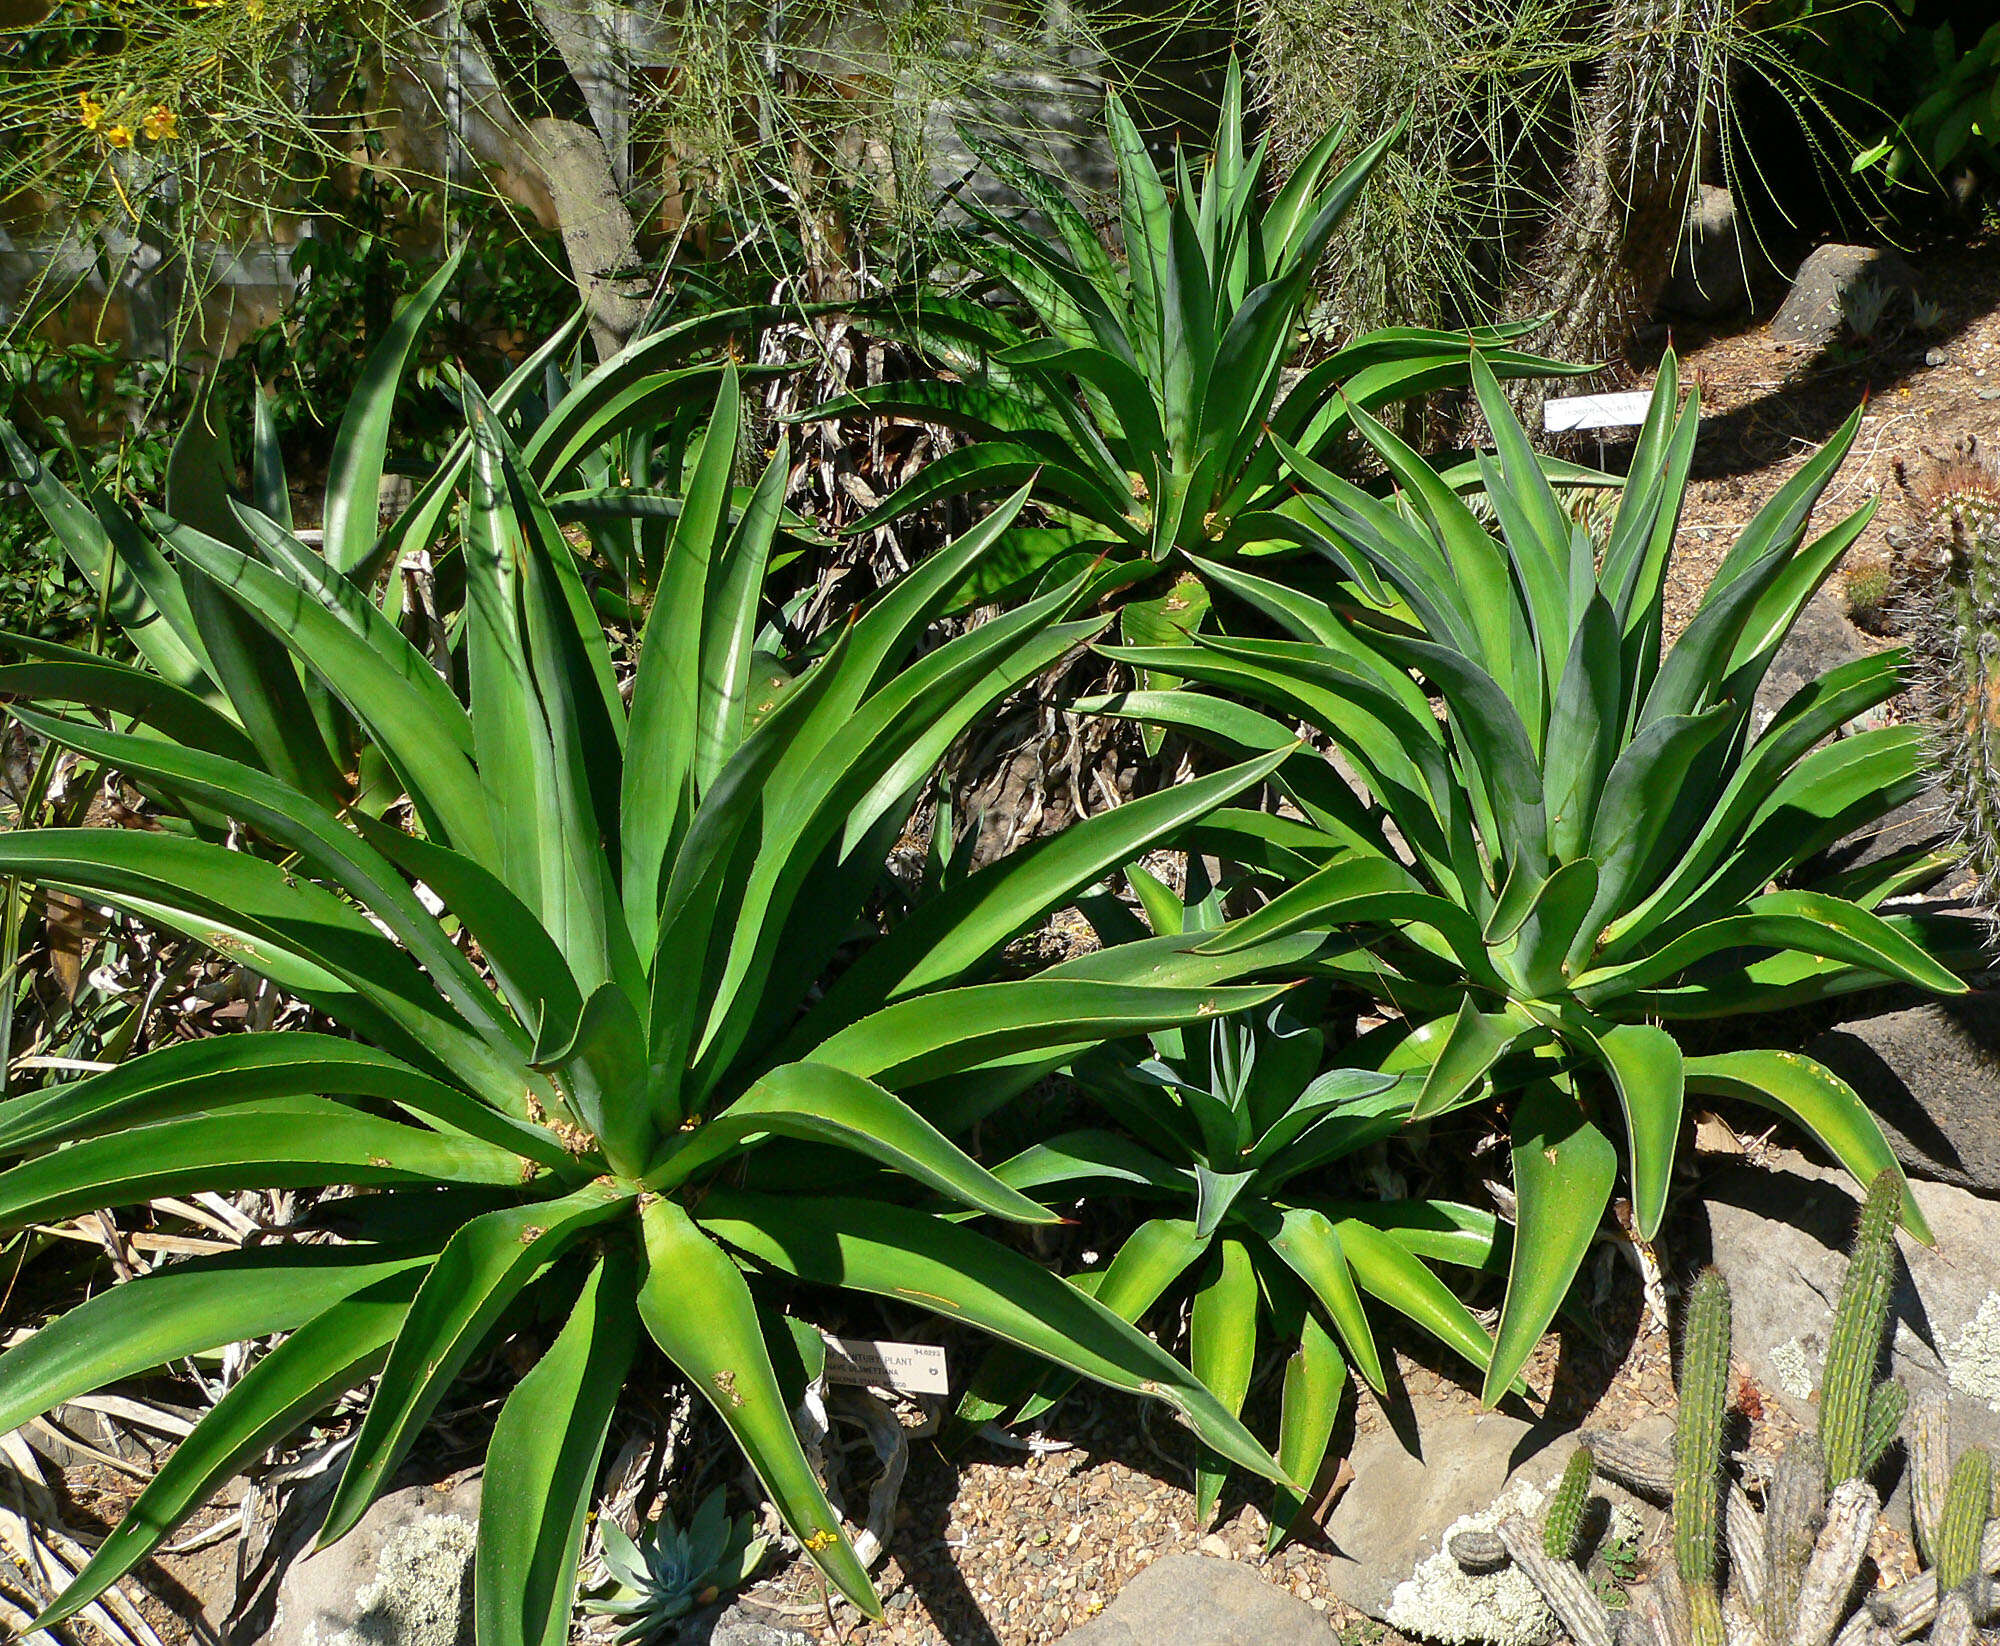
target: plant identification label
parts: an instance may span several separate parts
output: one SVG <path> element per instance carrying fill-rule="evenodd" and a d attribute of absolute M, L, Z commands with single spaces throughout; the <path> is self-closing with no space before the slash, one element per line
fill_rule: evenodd
<path fill-rule="evenodd" d="M 1652 397 L 1649 390 L 1548 399 L 1544 408 L 1544 425 L 1548 432 L 1611 427 L 1638 426 L 1644 423 Z"/>
<path fill-rule="evenodd" d="M 828 1382 L 889 1389 L 900 1393 L 945 1395 L 949 1391 L 945 1352 L 940 1346 L 873 1340 L 845 1339 L 822 1333 L 828 1348 L 824 1374 Z"/>

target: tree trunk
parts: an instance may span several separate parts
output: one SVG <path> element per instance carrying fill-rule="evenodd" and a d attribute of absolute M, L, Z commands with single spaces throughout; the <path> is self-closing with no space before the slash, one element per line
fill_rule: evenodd
<path fill-rule="evenodd" d="M 644 280 L 626 273 L 638 262 L 636 227 L 630 211 L 616 186 L 608 154 L 601 139 L 588 128 L 572 122 L 545 118 L 528 122 L 529 149 L 548 185 L 572 274 L 588 310 L 590 331 L 600 360 L 607 359 L 629 340 L 645 315 L 647 291 Z"/>
<path fill-rule="evenodd" d="M 619 187 L 610 147 L 600 132 L 578 122 L 547 117 L 524 120 L 512 106 L 480 41 L 466 30 L 449 33 L 447 13 L 440 7 L 417 19 L 434 50 L 409 49 L 402 65 L 421 89 L 405 115 L 421 128 L 441 110 L 457 116 L 455 137 L 466 160 L 484 173 L 499 192 L 532 205 L 538 218 L 559 231 L 600 359 L 607 358 L 627 342 L 645 315 L 647 284 L 629 273 L 638 260 L 636 222 Z M 605 25 L 590 33 L 579 15 L 549 6 L 543 20 L 590 107 L 595 121 L 621 130 L 608 100 L 612 78 Z M 436 138 L 449 145 L 454 135 L 439 131 Z M 588 7 L 602 22 L 602 8 Z M 439 169 L 451 167 L 448 154 Z"/>
<path fill-rule="evenodd" d="M 1604 31 L 1612 43 L 1579 90 L 1574 153 L 1562 171 L 1544 225 L 1521 262 L 1525 272 L 1510 311 L 1549 316 L 1522 346 L 1570 362 L 1615 362 L 1634 344 L 1638 328 L 1650 318 L 1670 275 L 1695 178 L 1704 114 L 1720 96 L 1716 78 L 1732 0 L 1613 0 Z M 1532 427 L 1552 389 L 1577 387 L 1524 378 L 1509 385 L 1510 396 Z"/>

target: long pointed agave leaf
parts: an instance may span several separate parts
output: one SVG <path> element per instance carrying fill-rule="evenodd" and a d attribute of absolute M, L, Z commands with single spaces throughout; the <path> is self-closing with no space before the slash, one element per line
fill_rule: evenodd
<path fill-rule="evenodd" d="M 1227 1236 L 1217 1243 L 1210 1265 L 1194 1295 L 1190 1312 L 1189 1364 L 1192 1371 L 1214 1393 L 1224 1409 L 1239 1417 L 1250 1385 L 1257 1345 L 1258 1290 L 1250 1253 L 1243 1241 Z M 1206 1523 L 1219 1499 L 1225 1470 L 1205 1461 L 1197 1473 L 1196 1504 L 1198 1521 Z"/>
<path fill-rule="evenodd" d="M 521 1158 L 491 1144 L 380 1119 L 321 1098 L 262 1099 L 220 1115 L 202 1114 L 81 1141 L 0 1173 L 0 1226 L 60 1220 L 105 1207 L 136 1204 L 160 1196 L 259 1188 L 438 1182 L 519 1185 L 524 1177 Z"/>
<path fill-rule="evenodd" d="M 535 915 L 495 874 L 459 853 L 365 818 L 356 818 L 357 827 L 371 844 L 439 898 L 477 942 L 484 961 L 536 1046 L 560 1045 L 572 1037 L 584 1000 L 565 957 Z"/>
<path fill-rule="evenodd" d="M 1315 1209 L 1293 1206 L 1284 1210 L 1278 1227 L 1267 1235 L 1273 1250 L 1293 1269 L 1325 1310 L 1355 1366 L 1378 1393 L 1387 1387 L 1381 1361 L 1342 1243 L 1331 1221 Z"/>
<path fill-rule="evenodd" d="M 1368 1213 L 1333 1220 L 1343 1251 L 1361 1288 L 1419 1325 L 1476 1366 L 1487 1368 L 1493 1355 L 1493 1339 L 1465 1305 L 1408 1246 L 1369 1220 L 1385 1215 L 1371 1208 Z"/>
<path fill-rule="evenodd" d="M 1640 1238 L 1650 1240 L 1655 1236 L 1665 1210 L 1684 1101 L 1683 1061 L 1679 1046 L 1665 1030 L 1646 1024 L 1619 1024 L 1600 1033 L 1586 1029 L 1584 1039 L 1593 1045 L 1616 1091 L 1626 1119 L 1635 1224 Z"/>
<path fill-rule="evenodd" d="M 0 418 L 0 448 L 4 448 L 16 480 L 26 489 L 70 560 L 96 591 L 108 617 L 165 679 L 220 708 L 228 703 L 215 681 L 183 587 L 166 560 L 114 501 L 97 495 L 89 508 L 58 480 L 5 420 Z"/>
<path fill-rule="evenodd" d="M 62 703 L 88 706 L 125 720 L 134 729 L 250 764 L 258 762 L 258 752 L 236 723 L 199 696 L 149 672 L 87 653 L 22 636 L 6 635 L 7 647 L 37 660 L 0 666 L 0 690 L 17 700 L 45 705 Z"/>
<path fill-rule="evenodd" d="M 1192 1266 L 1199 1262 L 1212 1245 L 1212 1231 L 1202 1231 L 1186 1218 L 1154 1217 L 1142 1222 L 1127 1235 L 1105 1269 L 1071 1278 L 1097 1305 L 1123 1322 L 1137 1323 Z M 1023 1394 L 1011 1420 L 1021 1424 L 1033 1423 L 1074 1387 L 1078 1377 L 1074 1371 L 1043 1368 L 1017 1350 L 1000 1350 L 993 1360 L 1000 1376 L 1016 1366 L 1023 1368 Z M 1241 1407 L 1218 1395 L 1219 1401 L 1232 1416 L 1239 1415 Z"/>
<path fill-rule="evenodd" d="M 667 1189 L 685 1181 L 690 1174 L 721 1159 L 748 1137 L 766 1134 L 828 1142 L 878 1160 L 913 1179 L 976 1210 L 1017 1221 L 1048 1223 L 1061 1220 L 985 1170 L 902 1100 L 875 1083 L 829 1064 L 799 1063 L 772 1070 L 647 1174 L 647 1185 Z"/>
<path fill-rule="evenodd" d="M 878 1202 L 762 1195 L 717 1189 L 704 1201 L 701 1225 L 719 1238 L 782 1271 L 909 1301 L 967 1321 L 1000 1338 L 1113 1387 L 1160 1398 L 1178 1410 L 1216 1451 L 1264 1478 L 1282 1478 L 1277 1465 L 1189 1372 L 1143 1335 L 1041 1266 L 966 1229 Z"/>
<path fill-rule="evenodd" d="M 656 934 L 659 898 L 675 834 L 708 783 L 698 781 L 696 758 L 702 684 L 702 647 L 711 561 L 719 549 L 736 455 L 741 400 L 733 373 L 727 376 L 713 416 L 692 459 L 689 482 L 667 551 L 662 584 L 646 623 L 634 686 L 622 801 L 625 911 L 636 942 L 647 948 Z"/>
<path fill-rule="evenodd" d="M 1606 998 L 1670 978 L 1707 956 L 1740 947 L 1780 947 L 1845 963 L 1940 994 L 1953 995 L 1965 992 L 1966 984 L 1914 942 L 1876 915 L 1843 900 L 1805 891 L 1778 891 L 1750 900 L 1739 914 L 1722 917 L 1680 935 L 1647 957 L 1596 975 L 1584 973 L 1577 980 L 1579 993 L 1587 999 Z"/>
<path fill-rule="evenodd" d="M 438 465 L 395 520 L 383 532 L 365 560 L 346 575 L 358 587 L 372 587 L 384 570 L 400 562 L 406 553 L 429 546 L 447 509 L 453 504 L 471 460 L 473 443 L 470 430 L 461 430 Z M 587 321 L 587 311 L 580 305 L 568 322 L 522 360 L 490 395 L 488 403 L 496 414 L 507 415 L 542 376 L 546 367 L 570 346 Z M 401 582 L 391 578 L 384 592 L 385 605 L 401 599 Z M 258 503 L 267 515 L 273 511 Z"/>
<path fill-rule="evenodd" d="M 1259 1006 L 1283 993 L 1286 985 L 1188 990 L 1166 987 L 1043 977 L 968 986 L 911 998 L 884 1008 L 830 1037 L 815 1050 L 815 1059 L 860 1075 L 903 1083 L 918 1083 L 1057 1047 L 1080 1047 L 1177 1022 L 1205 1019 Z"/>
<path fill-rule="evenodd" d="M 1273 1287 L 1272 1309 L 1276 1335 L 1297 1345 L 1286 1362 L 1282 1387 L 1278 1461 L 1296 1486 L 1280 1485 L 1274 1494 L 1272 1528 L 1267 1547 L 1275 1549 L 1305 1508 L 1305 1491 L 1320 1473 L 1349 1381 L 1346 1365 L 1331 1332 L 1306 1303 L 1302 1286 L 1295 1282 L 1283 1288 Z"/>
<path fill-rule="evenodd" d="M 103 1291 L 44 1326 L 0 1356 L 0 1418 L 9 1432 L 67 1400 L 123 1378 L 243 1339 L 296 1329 L 335 1304 L 372 1286 L 428 1266 L 432 1253 L 421 1249 L 387 1250 L 376 1245 L 268 1245 L 178 1262 Z"/>
<path fill-rule="evenodd" d="M 515 1056 L 498 1050 L 453 1013 L 405 952 L 349 904 L 317 885 L 264 860 L 202 841 L 140 831 L 39 829 L 0 834 L 0 865 L 53 887 L 96 897 L 189 935 L 320 1006 L 342 1022 L 467 1083 L 508 1114 L 525 1113 L 525 1070 Z"/>
<path fill-rule="evenodd" d="M 440 716 L 435 705 L 435 673 L 405 640 L 400 651 L 382 649 L 388 637 L 380 627 L 362 635 L 281 572 L 202 534 L 177 529 L 172 536 L 178 553 L 205 574 L 327 684 L 388 758 L 409 796 L 437 834 L 480 855 L 491 855 L 491 835 L 463 739 L 463 717 Z"/>
<path fill-rule="evenodd" d="M 267 765 L 295 786 L 329 801 L 339 794 L 344 751 L 342 731 L 323 698 L 315 701 L 287 649 L 245 613 L 201 571 L 183 572 L 181 583 L 211 671 Z M 235 461 L 218 414 L 205 393 L 181 428 L 168 459 L 165 490 L 166 516 L 155 522 L 165 534 L 197 537 L 246 551 L 250 544 L 232 509 Z"/>
<path fill-rule="evenodd" d="M 332 816 L 299 796 L 296 788 L 254 768 L 198 751 L 103 731 L 94 726 L 17 711 L 23 723 L 135 775 L 166 779 L 178 794 L 198 798 L 298 850 L 306 863 L 363 902 L 423 965 L 436 986 L 462 1015 L 488 1032 L 496 1044 L 525 1054 L 528 1039 L 499 1008 L 488 986 L 409 889 L 392 865 Z"/>
<path fill-rule="evenodd" d="M 736 1264 L 673 1201 L 652 1200 L 643 1211 L 645 1270 L 638 1298 L 639 1314 L 656 1342 L 733 1432 L 786 1524 L 841 1593 L 870 1616 L 881 1616 L 881 1605 L 799 1445 L 764 1342 L 756 1305 Z"/>
<path fill-rule="evenodd" d="M 324 503 L 326 558 L 336 572 L 351 573 L 365 562 L 378 537 L 379 486 L 384 473 L 394 403 L 410 359 L 430 317 L 454 278 L 464 247 L 454 249 L 428 281 L 401 309 L 368 355 L 340 423 L 328 469 Z"/>
<path fill-rule="evenodd" d="M 807 1044 L 852 1020 L 843 1001 L 889 1001 L 963 975 L 1073 895 L 1190 822 L 1274 772 L 1292 752 L 1289 744 L 1273 753 L 1127 803 L 1000 860 L 924 906 L 846 972 L 819 1007 L 806 1017 L 791 1044 Z"/>
<path fill-rule="evenodd" d="M 766 847 L 746 879 L 728 952 L 695 1054 L 711 1062 L 734 1055 L 753 1021 L 757 992 L 787 931 L 785 919 L 825 847 L 837 844 L 842 857 L 888 813 L 902 814 L 938 759 L 980 710 L 1049 665 L 1097 625 L 1048 626 L 1078 591 L 1073 583 L 940 646 L 881 688 L 844 725 L 828 728 L 811 767 L 802 769 L 808 732 L 786 752 L 787 768 L 773 779 L 782 798 L 766 834 Z M 814 713 L 822 721 L 836 699 L 831 692 Z"/>
<path fill-rule="evenodd" d="M 1574 1098 L 1544 1080 L 1530 1087 L 1516 1107 L 1512 1129 L 1512 1157 L 1519 1218 L 1512 1249 L 1507 1292 L 1482 1393 L 1484 1403 L 1493 1405 L 1509 1388 L 1566 1295 L 1609 1201 L 1617 1167 L 1616 1149 L 1583 1114 Z"/>
<path fill-rule="evenodd" d="M 1881 1127 L 1849 1084 L 1814 1060 L 1783 1051 L 1742 1051 L 1689 1058 L 1684 1066 L 1688 1090 L 1745 1100 L 1799 1123 L 1812 1133 L 1859 1183 L 1871 1183 L 1884 1171 L 1894 1172 L 1903 1184 L 1901 1221 L 1913 1236 L 1928 1245 L 1936 1241 Z"/>
<path fill-rule="evenodd" d="M 0 1108 L 0 1153 L 43 1149 L 139 1124 L 212 1112 L 234 1103 L 253 1104 L 268 1099 L 332 1094 L 386 1099 L 429 1121 L 511 1149 L 554 1169 L 566 1169 L 571 1161 L 546 1129 L 522 1123 L 373 1046 L 304 1031 L 268 1036 L 230 1036 L 171 1044 L 94 1075 L 19 1098 Z"/>
<path fill-rule="evenodd" d="M 36 1628 L 51 1627 L 76 1613 L 144 1559 L 237 1472 L 342 1395 L 366 1382 L 382 1365 L 418 1287 L 419 1273 L 411 1267 L 342 1299 L 292 1333 L 229 1388 L 162 1465 L 75 1579 L 36 1621 Z"/>
<path fill-rule="evenodd" d="M 475 1611 L 479 1638 L 489 1646 L 562 1646 L 568 1639 L 581 1547 L 606 1433 L 637 1343 L 637 1272 L 630 1249 L 612 1247 L 600 1258 L 563 1330 L 509 1396 L 495 1427 L 484 1475 L 475 1572 Z"/>
<path fill-rule="evenodd" d="M 630 1198 L 609 1185 L 592 1184 L 567 1198 L 484 1215 L 461 1227 L 431 1265 L 399 1331 L 318 1537 L 322 1548 L 350 1530 L 384 1486 L 413 1441 L 422 1423 L 501 1313 L 527 1283 L 588 1229 L 627 1208 Z"/>

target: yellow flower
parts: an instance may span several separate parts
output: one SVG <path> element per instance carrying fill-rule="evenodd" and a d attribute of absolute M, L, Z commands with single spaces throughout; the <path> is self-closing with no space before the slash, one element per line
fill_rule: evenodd
<path fill-rule="evenodd" d="M 142 128 L 147 138 L 154 141 L 166 141 L 177 137 L 177 113 L 165 105 L 155 105 L 147 111 L 142 120 Z"/>
<path fill-rule="evenodd" d="M 80 124 L 88 131 L 96 131 L 102 120 L 104 112 L 104 105 L 86 94 L 79 94 L 78 100 Z"/>
<path fill-rule="evenodd" d="M 103 140 L 110 146 L 117 149 L 127 149 L 133 145 L 133 135 L 129 127 L 121 123 L 112 125 L 103 131 Z"/>

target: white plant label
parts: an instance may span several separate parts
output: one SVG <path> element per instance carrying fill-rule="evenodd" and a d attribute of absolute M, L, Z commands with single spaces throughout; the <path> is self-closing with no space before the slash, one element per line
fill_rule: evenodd
<path fill-rule="evenodd" d="M 1653 396 L 1647 391 L 1629 392 L 1553 398 L 1544 403 L 1544 428 L 1549 432 L 1584 429 L 1643 425 Z"/>
<path fill-rule="evenodd" d="M 938 1346 L 887 1341 L 840 1338 L 823 1333 L 827 1346 L 825 1378 L 832 1383 L 891 1389 L 899 1393 L 945 1395 L 949 1389 L 945 1351 Z"/>

